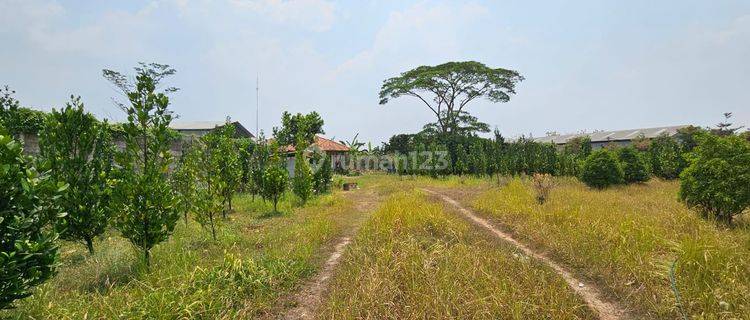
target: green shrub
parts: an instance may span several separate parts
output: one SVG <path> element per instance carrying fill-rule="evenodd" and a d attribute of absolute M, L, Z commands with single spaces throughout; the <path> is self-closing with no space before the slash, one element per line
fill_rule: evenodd
<path fill-rule="evenodd" d="M 586 160 L 583 166 L 583 170 L 581 176 L 581 180 L 588 186 L 593 188 L 602 189 L 612 185 L 618 184 L 623 182 L 623 172 L 622 168 L 613 154 L 613 153 L 605 149 L 599 149 L 601 150 L 594 151 Z"/>
<path fill-rule="evenodd" d="M 719 137 L 711 134 L 706 134 L 698 138 L 699 144 L 689 155 L 689 165 L 680 176 L 680 198 L 690 206 L 698 209 L 703 217 L 714 219 L 730 224 L 735 216 L 740 214 L 750 206 L 750 142 L 736 136 Z"/>
<path fill-rule="evenodd" d="M 0 309 L 10 308 L 14 301 L 31 295 L 34 287 L 42 283 L 54 275 L 57 264 L 58 253 L 57 234 L 49 225 L 53 219 L 63 216 L 61 209 L 54 204 L 55 200 L 64 189 L 64 185 L 55 183 L 48 175 L 39 172 L 31 163 L 31 159 L 22 155 L 21 144 L 14 140 L 0 125 Z"/>
<path fill-rule="evenodd" d="M 313 187 L 316 193 L 321 194 L 330 191 L 331 186 L 332 182 L 332 168 L 331 157 L 324 154 L 322 163 L 318 169 L 313 176 L 314 185 Z"/>
<path fill-rule="evenodd" d="M 53 110 L 49 116 L 40 136 L 40 146 L 41 156 L 50 166 L 52 177 L 58 181 L 65 181 L 69 186 L 68 190 L 58 201 L 67 215 L 55 222 L 62 238 L 83 243 L 88 249 L 90 254 L 94 254 L 93 239 L 103 234 L 109 223 L 112 210 L 110 203 L 112 186 L 109 182 L 114 152 L 108 122 L 99 123 L 92 114 L 85 112 L 80 97 L 71 97 L 71 101 L 61 110 Z"/>
<path fill-rule="evenodd" d="M 678 177 L 685 165 L 684 159 L 682 157 L 681 147 L 675 139 L 665 134 L 651 140 L 649 150 L 652 170 L 653 174 L 664 179 L 674 179 Z"/>
<path fill-rule="evenodd" d="M 284 167 L 277 163 L 272 162 L 267 167 L 263 175 L 263 194 L 264 198 L 269 199 L 273 202 L 274 208 L 274 212 L 278 213 L 277 206 L 278 202 L 281 196 L 287 188 L 288 180 L 288 175 L 287 171 Z"/>
<path fill-rule="evenodd" d="M 649 174 L 646 162 L 641 154 L 633 147 L 626 147 L 618 150 L 618 157 L 622 167 L 624 176 L 623 177 L 625 182 L 628 183 L 644 182 L 649 180 Z"/>
<path fill-rule="evenodd" d="M 309 199 L 312 194 L 312 174 L 306 158 L 301 151 L 297 151 L 295 158 L 295 165 L 293 181 L 292 180 L 294 194 L 299 197 L 303 204 Z"/>

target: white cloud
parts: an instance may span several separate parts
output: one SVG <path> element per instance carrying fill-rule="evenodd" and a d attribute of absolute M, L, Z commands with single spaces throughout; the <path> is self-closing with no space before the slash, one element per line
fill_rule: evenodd
<path fill-rule="evenodd" d="M 238 8 L 251 10 L 266 16 L 277 23 L 297 26 L 314 31 L 319 32 L 330 30 L 336 19 L 336 9 L 332 2 L 321 0 L 230 0 L 231 4 Z"/>

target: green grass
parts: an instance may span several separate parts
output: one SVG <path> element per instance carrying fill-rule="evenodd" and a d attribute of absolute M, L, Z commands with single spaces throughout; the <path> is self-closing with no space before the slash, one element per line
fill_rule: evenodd
<path fill-rule="evenodd" d="M 607 292 L 648 318 L 673 319 L 679 316 L 670 282 L 669 273 L 671 263 L 677 258 L 676 280 L 686 311 L 691 317 L 713 319 L 750 318 L 750 234 L 746 226 L 728 229 L 703 220 L 677 200 L 678 182 L 654 181 L 640 185 L 621 186 L 601 191 L 592 190 L 573 179 L 558 178 L 556 188 L 552 190 L 551 199 L 544 205 L 537 204 L 528 182 L 517 179 L 502 188 L 494 188 L 476 197 L 472 205 L 481 213 L 490 216 L 525 242 L 549 252 L 553 257 L 602 285 Z"/>
<path fill-rule="evenodd" d="M 34 295 L 18 303 L 17 309 L 0 312 L 0 317 L 15 319 L 148 318 L 160 319 L 187 318 L 213 319 L 218 318 L 256 317 L 272 311 L 280 296 L 288 293 L 314 272 L 321 261 L 322 251 L 329 241 L 339 234 L 347 220 L 354 218 L 351 214 L 352 202 L 337 194 L 315 198 L 304 208 L 292 208 L 293 198 L 288 195 L 281 204 L 281 215 L 271 215 L 271 205 L 245 195 L 238 196 L 229 221 L 222 221 L 218 229 L 218 241 L 213 241 L 209 233 L 192 220 L 187 226 L 181 219 L 171 240 L 154 247 L 151 271 L 147 271 L 141 266 L 131 245 L 113 232 L 96 243 L 97 253 L 89 257 L 84 247 L 73 243 L 62 244 L 62 266 L 54 279 L 38 288 Z"/>
<path fill-rule="evenodd" d="M 331 291 L 320 317 L 342 319 L 368 318 L 374 319 L 480 318 L 484 319 L 595 318 L 582 302 L 566 285 L 564 281 L 552 272 L 475 229 L 417 191 L 399 192 L 384 203 L 363 228 L 347 252 L 330 287 Z M 391 181 L 387 188 L 395 187 Z"/>

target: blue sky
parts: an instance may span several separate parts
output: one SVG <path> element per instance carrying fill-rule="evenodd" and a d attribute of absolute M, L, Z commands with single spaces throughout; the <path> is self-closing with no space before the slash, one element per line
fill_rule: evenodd
<path fill-rule="evenodd" d="M 409 98 L 397 99 L 385 106 L 378 106 L 377 92 L 383 80 L 419 65 L 433 65 L 448 61 L 477 60 L 494 67 L 513 68 L 526 77 L 509 103 L 495 104 L 478 100 L 468 110 L 507 136 L 601 130 L 683 124 L 712 125 L 722 120 L 722 112 L 734 112 L 735 123 L 750 125 L 750 1 L 419 1 L 227 0 L 104 1 L 0 0 L 0 84 L 10 84 L 23 104 L 43 109 L 62 106 L 71 94 L 81 95 L 89 110 L 100 116 L 120 121 L 124 118 L 110 100 L 118 94 L 100 75 L 103 67 L 128 72 L 139 61 L 168 63 L 179 71 L 168 83 L 182 89 L 173 96 L 173 109 L 185 120 L 222 120 L 228 115 L 255 131 L 256 74 L 260 74 L 261 129 L 267 132 L 278 123 L 282 111 L 299 112 L 319 111 L 324 117 L 327 136 L 347 140 L 359 132 L 361 139 L 378 143 L 397 133 L 415 132 L 433 118 L 429 110 Z"/>

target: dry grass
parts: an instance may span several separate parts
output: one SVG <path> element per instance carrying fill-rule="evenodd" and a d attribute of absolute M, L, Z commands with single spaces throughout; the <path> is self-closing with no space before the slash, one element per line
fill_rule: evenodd
<path fill-rule="evenodd" d="M 557 185 L 546 204 L 538 205 L 529 182 L 516 179 L 504 187 L 490 190 L 478 196 L 472 205 L 475 209 L 490 216 L 526 242 L 546 250 L 556 259 L 570 266 L 599 283 L 611 294 L 648 318 L 673 319 L 680 316 L 670 284 L 669 272 L 671 264 L 676 258 L 676 284 L 682 296 L 685 311 L 690 317 L 731 319 L 750 318 L 750 231 L 745 227 L 726 229 L 701 219 L 677 200 L 678 183 L 657 180 L 641 185 L 624 186 L 601 191 L 590 190 L 576 180 L 557 178 Z"/>
<path fill-rule="evenodd" d="M 334 319 L 423 319 L 446 318 L 477 319 L 548 319 L 594 318 L 578 297 L 569 290 L 564 281 L 552 272 L 503 244 L 490 238 L 443 208 L 416 191 L 400 192 L 386 201 L 363 228 L 347 252 L 332 283 L 330 295 L 320 317 Z"/>

